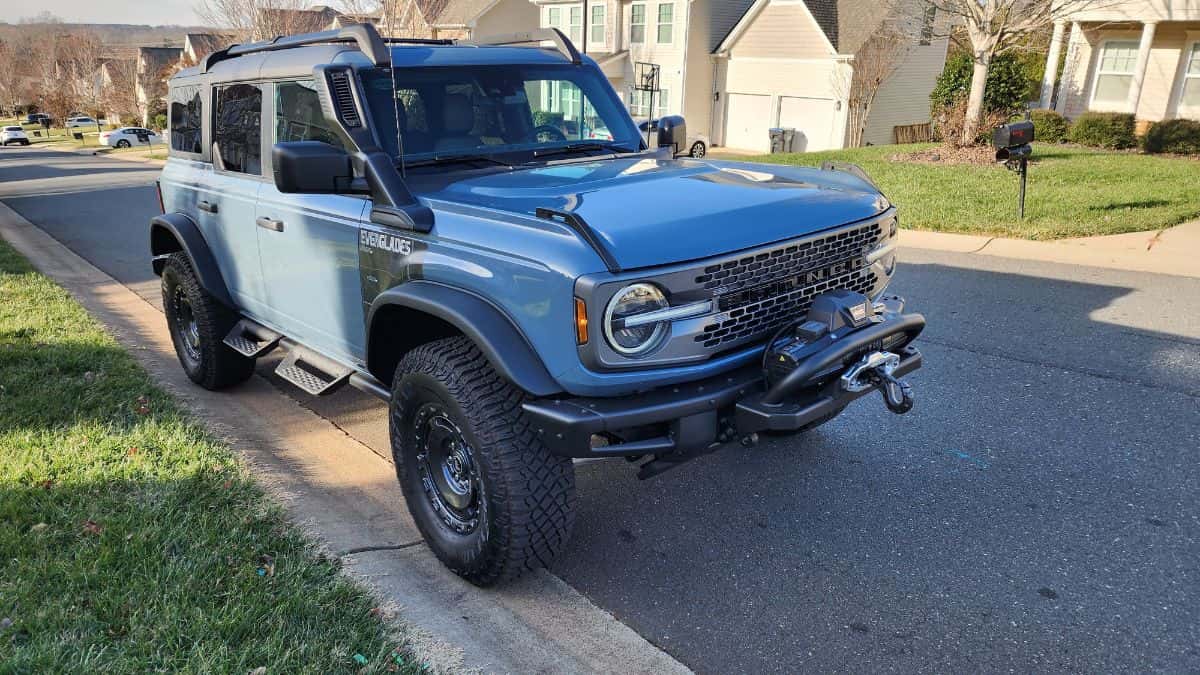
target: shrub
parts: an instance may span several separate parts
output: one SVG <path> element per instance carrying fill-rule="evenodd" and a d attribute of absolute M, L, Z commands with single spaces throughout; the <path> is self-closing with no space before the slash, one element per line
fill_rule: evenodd
<path fill-rule="evenodd" d="M 993 57 L 987 78 L 984 99 L 984 111 L 1011 113 L 1023 109 L 1026 102 L 1037 96 L 1037 84 L 1019 57 L 1012 53 L 1004 53 Z M 945 108 L 968 96 L 970 90 L 974 64 L 970 54 L 959 54 L 949 58 L 930 97 L 935 116 Z"/>
<path fill-rule="evenodd" d="M 1135 147 L 1137 143 L 1135 132 L 1135 119 L 1132 114 L 1118 113 L 1084 113 L 1072 124 L 1068 137 L 1070 141 L 1081 145 L 1111 149 L 1123 149 Z"/>
<path fill-rule="evenodd" d="M 965 97 L 934 113 L 932 120 L 936 139 L 955 147 L 962 146 L 961 140 L 966 113 L 967 102 Z M 1005 123 L 1011 117 L 1007 112 L 991 111 L 984 113 L 974 140 L 974 144 L 985 144 L 990 143 L 995 128 Z"/>
<path fill-rule="evenodd" d="M 1148 153 L 1163 153 L 1200 154 L 1200 121 L 1184 119 L 1173 119 L 1155 123 L 1151 126 L 1142 140 L 1142 149 Z"/>
<path fill-rule="evenodd" d="M 546 126 L 561 127 L 564 119 L 564 114 L 560 112 L 540 111 L 536 111 L 533 115 L 534 126 Z"/>
<path fill-rule="evenodd" d="M 159 113 L 154 116 L 153 124 L 157 130 L 165 130 L 167 126 L 167 114 Z"/>
<path fill-rule="evenodd" d="M 1062 115 L 1052 110 L 1036 109 L 1029 112 L 1035 127 L 1035 140 L 1051 143 L 1060 143 L 1067 140 L 1070 128 L 1068 120 Z"/>

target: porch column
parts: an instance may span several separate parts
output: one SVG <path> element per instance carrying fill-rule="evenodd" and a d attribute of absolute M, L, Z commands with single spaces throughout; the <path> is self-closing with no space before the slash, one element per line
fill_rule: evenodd
<path fill-rule="evenodd" d="M 1128 103 L 1129 111 L 1136 116 L 1142 91 L 1157 24 L 1153 22 L 1146 22 L 1143 28 L 1135 67 L 1129 93 Z"/>
<path fill-rule="evenodd" d="M 1072 93 L 1067 87 L 1074 85 L 1076 63 L 1078 59 L 1079 45 L 1084 39 L 1082 26 L 1079 21 L 1071 22 L 1067 50 L 1067 55 L 1062 76 L 1062 87 L 1055 103 L 1055 110 L 1062 114 L 1066 114 L 1067 100 Z"/>
<path fill-rule="evenodd" d="M 1047 110 L 1052 104 L 1055 87 L 1057 82 L 1058 66 L 1061 55 L 1062 47 L 1066 24 L 1062 19 L 1054 22 L 1053 36 L 1050 43 L 1042 85 L 1039 107 Z"/>

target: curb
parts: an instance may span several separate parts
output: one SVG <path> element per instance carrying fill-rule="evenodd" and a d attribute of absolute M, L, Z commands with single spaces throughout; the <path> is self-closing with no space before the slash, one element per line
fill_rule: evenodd
<path fill-rule="evenodd" d="M 1200 249 L 1200 220 L 1163 230 L 1052 241 L 1037 241 L 973 235 L 943 233 L 917 230 L 901 230 L 899 242 L 901 246 L 958 253 L 1029 260 L 1130 271 L 1200 278 L 1200 265 L 1195 252 Z"/>
<path fill-rule="evenodd" d="M 478 589 L 447 571 L 424 545 L 399 496 L 392 465 L 333 424 L 300 405 L 259 376 L 226 393 L 209 392 L 193 385 L 179 367 L 160 310 L 92 265 L 0 201 L 0 235 L 37 268 L 69 291 L 164 388 L 244 459 L 264 488 L 286 508 L 292 521 L 342 559 L 345 573 L 372 592 L 406 632 L 418 657 L 436 672 L 557 672 L 688 673 L 692 672 L 549 572 L 541 570 L 500 589 Z"/>
<path fill-rule="evenodd" d="M 76 148 L 60 146 L 50 146 L 43 149 L 59 152 L 66 154 L 73 154 L 86 157 L 94 157 L 140 163 L 148 164 L 161 165 L 165 164 L 165 159 L 150 158 L 138 153 L 129 153 L 99 152 L 98 149 L 82 148 Z"/>

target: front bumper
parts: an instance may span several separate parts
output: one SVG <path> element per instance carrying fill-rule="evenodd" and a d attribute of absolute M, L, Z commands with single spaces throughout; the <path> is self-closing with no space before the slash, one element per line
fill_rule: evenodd
<path fill-rule="evenodd" d="M 694 456 L 728 441 L 749 437 L 760 431 L 794 432 L 841 410 L 851 402 L 880 388 L 877 384 L 853 392 L 842 386 L 838 375 L 864 353 L 878 350 L 884 335 L 906 333 L 911 336 L 905 344 L 893 350 L 900 360 L 891 373 L 899 378 L 921 367 L 922 355 L 910 342 L 925 324 L 920 315 L 896 315 L 880 324 L 845 335 L 831 346 L 813 355 L 794 371 L 797 377 L 788 377 L 768 389 L 763 369 L 757 362 L 714 377 L 618 398 L 541 399 L 525 402 L 523 409 L 552 453 L 573 458 Z"/>

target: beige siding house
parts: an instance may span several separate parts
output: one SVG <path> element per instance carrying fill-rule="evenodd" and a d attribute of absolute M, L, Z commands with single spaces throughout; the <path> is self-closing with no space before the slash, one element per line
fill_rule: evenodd
<path fill-rule="evenodd" d="M 1048 67 L 1042 90 L 1041 106 L 1054 108 L 1071 118 L 1088 111 L 1135 113 L 1141 131 L 1152 122 L 1174 118 L 1200 119 L 1200 0 L 1123 0 L 1118 2 L 1104 3 L 1068 15 L 1056 23 L 1047 64 L 1057 64 L 1065 47 L 1066 57 L 1060 82 L 1056 80 L 1056 68 Z"/>

